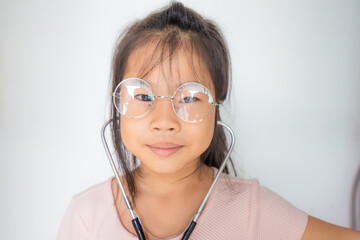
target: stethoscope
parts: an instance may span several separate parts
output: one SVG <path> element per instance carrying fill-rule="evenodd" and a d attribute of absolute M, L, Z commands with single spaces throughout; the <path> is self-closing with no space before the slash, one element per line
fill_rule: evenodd
<path fill-rule="evenodd" d="M 108 158 L 113 171 L 120 189 L 122 193 L 125 203 L 129 211 L 132 218 L 132 224 L 137 235 L 139 240 L 146 240 L 144 232 L 141 223 L 137 214 L 133 209 L 131 204 L 126 194 L 122 184 L 120 180 L 120 177 L 109 149 L 105 136 L 105 130 L 109 123 L 114 120 L 110 119 L 103 126 L 101 132 L 102 141 Z M 234 146 L 235 141 L 235 137 L 233 132 L 231 128 L 227 125 L 221 121 L 217 121 L 217 124 L 224 127 L 228 130 L 231 136 L 231 143 L 227 154 L 221 166 L 218 171 L 216 176 L 203 201 L 202 202 L 195 215 L 192 219 L 190 223 L 183 233 L 182 240 L 187 240 L 190 236 L 194 229 L 196 225 L 197 221 L 201 214 L 212 191 L 220 175 L 224 169 L 226 165 Z M 170 239 L 175 237 L 171 237 Z"/>

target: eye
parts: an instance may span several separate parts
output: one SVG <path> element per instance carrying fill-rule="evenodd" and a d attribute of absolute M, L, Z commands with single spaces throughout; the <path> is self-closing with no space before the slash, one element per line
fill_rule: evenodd
<path fill-rule="evenodd" d="M 136 94 L 134 98 L 141 101 L 152 101 L 152 99 L 149 95 L 143 94 Z"/>
<path fill-rule="evenodd" d="M 193 103 L 198 101 L 200 100 L 196 97 L 186 97 L 182 98 L 179 102 L 180 103 Z"/>

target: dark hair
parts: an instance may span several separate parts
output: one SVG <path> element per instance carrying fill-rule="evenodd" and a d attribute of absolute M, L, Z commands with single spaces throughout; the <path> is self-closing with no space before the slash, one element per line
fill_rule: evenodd
<path fill-rule="evenodd" d="M 154 52 L 160 52 L 158 57 L 154 56 L 146 66 L 142 74 L 146 75 L 156 66 L 166 59 L 170 59 L 181 46 L 185 46 L 198 56 L 201 62 L 207 69 L 211 77 L 215 91 L 215 98 L 217 103 L 222 103 L 227 97 L 230 86 L 230 61 L 227 47 L 221 32 L 217 26 L 210 20 L 204 18 L 192 9 L 185 7 L 181 2 L 172 2 L 169 6 L 151 14 L 142 20 L 137 21 L 130 26 L 121 34 L 115 49 L 112 65 L 112 91 L 114 91 L 116 86 L 122 81 L 128 62 L 129 57 L 132 52 L 140 47 L 144 47 L 150 42 L 155 43 L 155 48 Z M 120 128 L 120 113 L 115 109 L 113 102 L 111 106 L 112 130 L 113 141 L 118 160 L 119 167 L 124 175 L 133 203 L 137 192 L 134 176 L 133 168 L 136 164 L 136 157 L 131 154 L 126 148 L 122 140 Z M 213 138 L 207 150 L 200 156 L 201 162 L 208 166 L 219 168 L 227 153 L 227 143 L 223 128 L 219 127 L 215 126 Z M 216 120 L 221 120 L 218 107 L 216 107 Z M 234 172 L 236 174 L 232 161 L 229 159 Z M 229 173 L 228 166 L 223 172 Z"/>

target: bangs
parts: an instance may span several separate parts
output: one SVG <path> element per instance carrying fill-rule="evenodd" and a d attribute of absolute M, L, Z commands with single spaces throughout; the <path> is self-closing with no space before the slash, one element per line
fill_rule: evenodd
<path fill-rule="evenodd" d="M 166 79 L 166 82 L 169 92 L 173 93 L 178 86 L 185 82 L 197 82 L 207 87 L 213 94 L 216 100 L 213 82 L 210 74 L 209 67 L 206 63 L 207 62 L 201 54 L 202 47 L 187 34 L 182 32 L 175 28 L 170 28 L 166 31 L 162 31 L 157 33 L 152 32 L 143 36 L 142 41 L 138 42 L 129 56 L 126 62 L 127 62 L 124 74 L 125 75 L 131 70 L 136 69 L 135 73 L 130 71 L 132 75 L 130 76 L 147 80 L 149 74 L 153 72 L 155 69 L 159 68 L 159 74 L 162 74 L 162 78 L 170 77 L 170 79 Z M 187 69 L 187 71 L 191 73 L 190 79 L 185 79 L 181 72 L 181 69 Z M 153 83 L 154 90 L 156 89 L 158 80 Z"/>

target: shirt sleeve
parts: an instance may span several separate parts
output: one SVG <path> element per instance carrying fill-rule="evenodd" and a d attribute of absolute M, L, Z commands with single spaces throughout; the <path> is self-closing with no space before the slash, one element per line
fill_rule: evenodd
<path fill-rule="evenodd" d="M 58 230 L 57 240 L 87 240 L 88 238 L 88 229 L 83 219 L 80 215 L 77 208 L 77 204 L 76 197 L 73 197 L 67 209 L 60 225 L 59 232 Z"/>
<path fill-rule="evenodd" d="M 255 239 L 277 239 L 300 240 L 304 233 L 307 223 L 308 219 L 308 215 L 304 212 L 297 208 L 274 192 L 265 187 L 259 186 L 258 191 L 257 198 L 258 196 L 257 203 L 258 208 L 257 211 L 256 228 L 255 235 L 256 235 Z"/>

